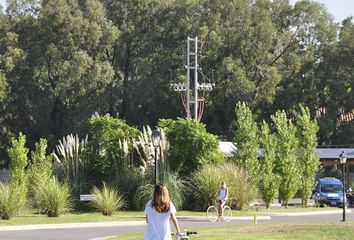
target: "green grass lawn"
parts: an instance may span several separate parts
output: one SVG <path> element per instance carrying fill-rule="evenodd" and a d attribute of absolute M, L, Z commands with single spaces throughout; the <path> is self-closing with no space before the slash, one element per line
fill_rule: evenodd
<path fill-rule="evenodd" d="M 276 212 L 294 212 L 292 213 L 299 212 L 318 211 L 326 211 L 341 210 L 341 208 L 333 207 L 326 207 L 322 208 L 318 207 L 290 207 L 288 208 L 282 207 L 278 208 L 269 209 L 261 208 L 256 211 L 260 212 L 265 213 L 271 212 L 269 213 Z"/>
<path fill-rule="evenodd" d="M 250 240 L 306 240 L 345 240 L 354 239 L 354 223 L 352 222 L 343 223 L 333 222 L 324 222 L 322 223 L 299 223 L 277 224 L 244 225 L 210 228 L 190 229 L 190 231 L 197 231 L 198 235 L 192 235 L 189 240 L 224 240 L 226 239 L 231 240 L 235 239 Z M 139 240 L 143 239 L 143 233 L 124 235 L 110 239 L 113 240 Z"/>
<path fill-rule="evenodd" d="M 32 213 L 24 213 L 20 215 L 9 220 L 0 220 L 0 226 L 20 225 L 37 224 L 44 224 L 67 223 L 92 222 L 126 221 L 144 220 L 144 216 L 143 211 L 121 211 L 116 213 L 110 217 L 104 216 L 100 213 L 96 213 L 92 212 L 88 213 L 68 213 L 61 216 L 57 218 L 50 218 L 45 215 L 38 214 Z M 308 211 L 331 210 L 335 210 L 338 208 L 300 208 L 276 208 L 268 210 L 260 209 L 257 214 L 260 215 L 267 215 L 267 213 L 276 212 L 303 212 Z M 177 217 L 190 216 L 206 216 L 206 212 L 178 211 L 177 213 Z M 233 210 L 233 216 L 253 216 L 255 210 L 243 211 L 239 211 Z"/>
<path fill-rule="evenodd" d="M 0 220 L 0 226 L 20 225 L 37 224 L 51 224 L 64 223 L 97 222 L 102 222 L 121 221 L 144 220 L 143 212 L 139 211 L 123 211 L 114 214 L 113 216 L 105 216 L 100 213 L 96 212 L 96 213 L 92 212 L 88 213 L 68 213 L 61 216 L 57 218 L 50 218 L 45 215 L 31 213 L 27 213 L 14 217 L 9 220 Z"/>

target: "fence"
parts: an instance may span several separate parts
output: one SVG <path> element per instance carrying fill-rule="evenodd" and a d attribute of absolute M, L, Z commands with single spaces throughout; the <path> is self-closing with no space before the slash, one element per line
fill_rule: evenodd
<path fill-rule="evenodd" d="M 7 169 L 0 169 L 0 182 L 8 182 L 9 180 L 9 170 Z"/>

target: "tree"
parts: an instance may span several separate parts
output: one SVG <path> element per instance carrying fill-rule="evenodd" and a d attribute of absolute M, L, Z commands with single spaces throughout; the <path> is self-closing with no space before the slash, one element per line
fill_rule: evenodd
<path fill-rule="evenodd" d="M 300 111 L 296 113 L 296 117 L 297 137 L 299 142 L 298 155 L 298 160 L 301 178 L 300 179 L 300 184 L 299 189 L 301 194 L 302 204 L 306 207 L 308 204 L 308 200 L 311 196 L 313 188 L 314 190 L 315 177 L 320 165 L 319 157 L 316 151 L 317 143 L 317 138 L 316 134 L 319 129 L 316 120 L 312 119 L 308 108 L 300 104 Z"/>
<path fill-rule="evenodd" d="M 325 109 L 325 112 L 321 114 L 321 118 L 318 119 L 318 123 L 320 127 L 319 134 L 320 142 L 332 142 L 332 144 L 341 144 L 350 143 L 351 134 L 341 134 L 344 132 L 351 131 L 352 121 L 347 117 L 352 114 L 354 107 L 354 100 L 353 95 L 354 83 L 353 62 L 354 44 L 353 40 L 354 34 L 354 27 L 353 18 L 348 18 L 342 21 L 342 25 L 339 30 L 338 42 L 332 44 L 324 47 L 324 51 L 323 58 L 319 65 L 316 69 L 316 73 L 320 81 L 318 82 L 319 102 L 320 109 Z"/>
<path fill-rule="evenodd" d="M 0 153 L 2 160 L 7 158 L 6 150 L 10 144 L 10 139 L 21 131 L 27 136 L 28 145 L 32 147 L 42 137 L 47 138 L 50 149 L 58 139 L 73 132 L 84 134 L 86 120 L 95 111 L 119 115 L 130 124 L 136 126 L 152 125 L 162 118 L 175 118 L 185 116 L 179 97 L 170 86 L 170 82 L 185 82 L 186 36 L 199 36 L 199 64 L 200 70 L 199 83 L 210 82 L 216 84 L 213 92 L 200 92 L 205 99 L 205 109 L 203 119 L 208 131 L 233 140 L 234 109 L 237 102 L 246 102 L 256 120 L 267 119 L 278 109 L 295 110 L 299 102 L 306 104 L 314 117 L 316 110 L 324 109 L 325 113 L 318 119 L 320 142 L 348 144 L 354 134 L 341 134 L 352 130 L 352 122 L 343 122 L 342 117 L 351 116 L 353 107 L 353 21 L 350 17 L 337 26 L 324 6 L 314 1 L 298 1 L 292 6 L 288 0 L 235 0 L 223 1 L 207 0 L 171 1 L 139 0 L 8 0 L 7 12 L 0 11 L 0 126 Z"/>
<path fill-rule="evenodd" d="M 196 120 L 178 118 L 177 120 L 167 119 L 160 119 L 159 125 L 165 132 L 170 143 L 170 148 L 168 154 L 167 160 L 170 167 L 171 171 L 177 171 L 180 176 L 188 176 L 202 166 L 208 163 L 220 163 L 224 161 L 223 155 L 219 149 L 217 136 L 214 135 L 207 132 L 204 124 L 194 121 Z"/>
<path fill-rule="evenodd" d="M 26 141 L 26 136 L 22 135 L 22 133 L 20 133 L 18 139 L 13 138 L 12 141 L 11 147 L 8 151 L 10 159 L 10 183 L 15 187 L 19 187 L 21 192 L 22 192 L 23 196 L 26 196 L 28 187 L 28 179 L 27 174 L 25 168 L 27 167 L 28 163 L 28 156 L 27 156 L 29 149 L 25 147 Z"/>
<path fill-rule="evenodd" d="M 266 6 L 266 1 L 232 0 L 234 1 L 205 1 L 205 8 L 208 9 L 202 16 L 206 19 L 203 27 L 206 31 L 205 45 L 203 49 L 212 49 L 207 51 L 206 62 L 203 69 L 215 69 L 214 74 L 218 79 L 216 88 L 211 94 L 211 99 L 208 107 L 211 108 L 206 115 L 209 121 L 214 120 L 212 121 L 222 126 L 212 126 L 224 135 L 228 135 L 233 117 L 233 106 L 239 101 L 246 101 L 256 116 L 259 116 L 267 105 L 273 102 L 276 91 L 276 87 L 281 79 L 281 75 L 277 67 L 271 64 L 275 57 L 274 43 L 279 37 L 275 27 L 269 14 L 271 6 Z M 208 21 L 209 14 L 212 20 Z"/>
<path fill-rule="evenodd" d="M 10 116 L 4 116 L 8 114 L 7 108 L 10 103 L 11 105 L 12 93 L 11 95 L 12 87 L 11 83 L 16 80 L 17 67 L 23 63 L 26 58 L 26 54 L 23 50 L 19 45 L 19 35 L 12 28 L 12 24 L 8 18 L 3 13 L 0 8 L 0 114 L 1 112 L 0 123 L 2 125 L 6 125 L 6 119 Z M 9 139 L 14 136 L 14 135 L 4 128 L 0 130 L 0 135 L 2 139 L 0 141 L 0 148 L 6 149 L 8 147 Z"/>
<path fill-rule="evenodd" d="M 127 118 L 131 98 L 129 93 L 130 83 L 132 81 L 137 77 L 134 72 L 136 71 L 140 60 L 143 62 L 146 55 L 145 51 L 149 52 L 153 45 L 151 43 L 148 38 L 149 32 L 154 29 L 154 17 L 159 11 L 159 3 L 155 1 L 145 0 L 133 0 L 129 1 L 123 0 L 118 1 L 112 0 L 106 0 L 104 3 L 108 13 L 108 16 L 114 25 L 121 31 L 119 36 L 112 45 L 111 51 L 107 52 L 107 56 L 111 63 L 115 71 L 114 81 L 110 86 L 109 111 L 117 110 L 118 106 L 117 101 L 114 101 L 116 97 L 114 91 L 119 91 L 120 103 L 120 114 L 122 118 Z"/>
<path fill-rule="evenodd" d="M 304 103 L 314 112 L 319 106 L 319 95 L 321 94 L 323 85 L 318 85 L 321 80 L 315 70 L 323 57 L 325 47 L 332 45 L 336 40 L 336 25 L 333 18 L 328 12 L 323 4 L 313 1 L 298 1 L 295 6 L 288 10 L 286 19 L 287 21 L 286 31 L 284 36 L 287 40 L 287 43 L 279 49 L 283 53 L 282 58 L 278 60 L 277 66 L 281 70 L 282 76 L 282 80 L 279 85 L 273 109 L 295 109 L 299 103 Z M 282 20 L 284 16 L 280 15 L 278 21 Z"/>
<path fill-rule="evenodd" d="M 39 10 L 41 6 L 42 0 L 7 0 L 7 6 L 8 4 L 6 11 L 10 16 L 16 18 L 16 17 L 31 16 L 37 16 Z"/>
<path fill-rule="evenodd" d="M 52 123 L 52 131 L 57 138 L 61 137 L 68 126 L 75 122 L 75 112 L 80 112 L 78 119 L 82 118 L 83 111 L 86 110 L 86 116 L 93 112 L 91 108 L 87 109 L 90 104 L 94 104 L 94 100 L 98 97 L 96 94 L 103 91 L 105 86 L 111 82 L 114 74 L 112 67 L 106 59 L 105 55 L 105 51 L 117 37 L 117 29 L 111 25 L 105 17 L 103 5 L 98 0 L 91 0 L 85 1 L 83 5 L 79 5 L 77 1 L 56 0 L 43 2 L 42 9 L 40 13 L 39 23 L 40 29 L 39 34 L 41 47 L 40 58 L 35 69 L 34 81 L 38 87 L 48 93 L 50 119 Z"/>
<path fill-rule="evenodd" d="M 119 110 L 120 116 L 135 125 L 150 125 L 162 118 L 174 118 L 183 115 L 178 97 L 170 87 L 170 82 L 178 79 L 184 70 L 180 67 L 183 62 L 184 43 L 192 25 L 190 19 L 193 15 L 196 19 L 195 11 L 196 1 L 163 1 L 145 0 L 121 1 L 109 0 L 104 2 L 110 19 L 120 31 L 119 37 L 112 47 L 109 58 L 115 71 L 115 77 L 109 95 L 109 108 L 113 111 Z"/>
<path fill-rule="evenodd" d="M 237 149 L 236 156 L 235 155 L 236 161 L 240 162 L 241 164 L 246 170 L 251 177 L 252 180 L 258 183 L 259 177 L 259 163 L 258 159 L 259 151 L 259 141 L 258 139 L 259 135 L 258 128 L 251 111 L 245 102 L 239 102 L 236 106 L 236 129 L 235 136 L 233 141 Z"/>
<path fill-rule="evenodd" d="M 35 194 L 36 189 L 40 188 L 48 182 L 51 178 L 53 173 L 52 166 L 52 157 L 46 155 L 47 147 L 47 140 L 43 139 L 40 139 L 35 145 L 35 150 L 31 152 L 31 162 L 29 165 L 28 169 L 29 181 L 30 191 Z"/>
<path fill-rule="evenodd" d="M 297 156 L 298 140 L 296 137 L 296 128 L 290 119 L 287 118 L 287 114 L 283 111 L 278 110 L 275 114 L 271 116 L 272 120 L 274 123 L 276 131 L 277 142 L 276 153 L 277 151 L 276 168 L 276 172 L 281 178 L 279 189 L 279 196 L 286 206 L 287 207 L 289 200 L 293 198 L 298 190 L 300 178 L 300 170 L 298 166 Z"/>
<path fill-rule="evenodd" d="M 261 195 L 263 200 L 266 204 L 267 209 L 269 209 L 270 205 L 278 195 L 279 191 L 280 182 L 281 178 L 276 172 L 276 154 L 277 140 L 275 135 L 270 133 L 270 130 L 267 123 L 263 120 L 261 131 L 261 146 L 264 151 L 264 155 L 260 159 L 260 170 L 259 177 L 262 181 L 259 181 L 259 187 Z"/>

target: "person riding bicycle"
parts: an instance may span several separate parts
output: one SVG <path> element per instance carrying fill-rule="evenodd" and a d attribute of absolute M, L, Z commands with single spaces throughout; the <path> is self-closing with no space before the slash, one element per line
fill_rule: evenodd
<path fill-rule="evenodd" d="M 223 211 L 224 211 L 223 209 L 226 204 L 228 197 L 228 188 L 226 187 L 226 183 L 223 181 L 221 184 L 221 186 L 218 192 L 219 198 L 219 218 L 220 218 L 224 215 Z"/>

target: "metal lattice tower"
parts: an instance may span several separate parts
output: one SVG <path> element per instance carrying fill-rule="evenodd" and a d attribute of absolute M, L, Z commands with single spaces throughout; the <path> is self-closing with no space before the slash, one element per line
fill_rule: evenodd
<path fill-rule="evenodd" d="M 183 104 L 186 112 L 187 118 L 192 118 L 197 121 L 201 119 L 204 109 L 204 97 L 198 97 L 198 91 L 211 91 L 216 84 L 206 83 L 199 84 L 198 79 L 198 74 L 201 69 L 198 63 L 198 37 L 193 38 L 187 37 L 187 66 L 185 64 L 187 81 L 184 83 L 175 83 L 171 85 L 175 91 L 180 92 Z M 191 76 L 195 75 L 193 81 L 191 81 Z M 191 107 L 193 110 L 193 117 L 191 111 Z"/>

